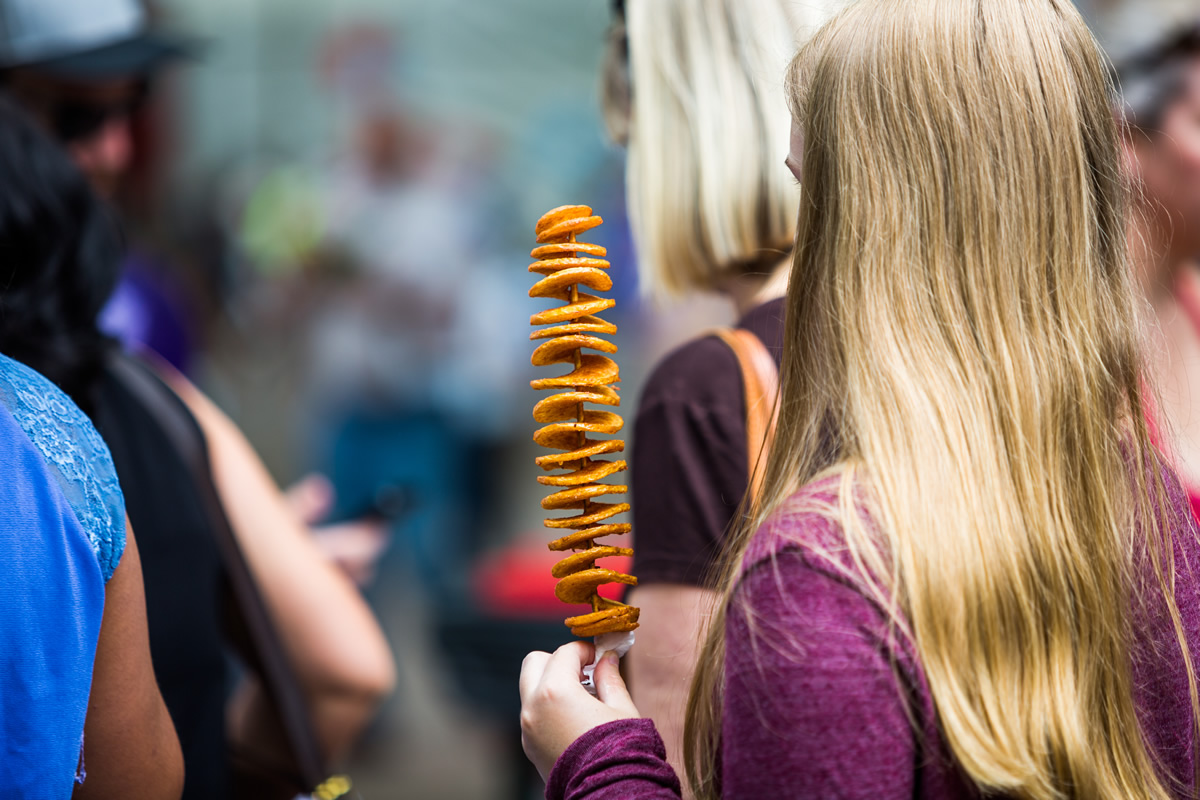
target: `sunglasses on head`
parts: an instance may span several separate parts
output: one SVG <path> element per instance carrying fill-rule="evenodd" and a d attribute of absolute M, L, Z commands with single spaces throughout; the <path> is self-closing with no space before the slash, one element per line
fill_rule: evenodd
<path fill-rule="evenodd" d="M 148 85 L 140 84 L 126 96 L 113 101 L 103 102 L 71 98 L 64 98 L 51 105 L 47 112 L 49 124 L 57 138 L 64 143 L 75 143 L 92 138 L 111 122 L 131 117 L 144 103 L 148 94 Z"/>

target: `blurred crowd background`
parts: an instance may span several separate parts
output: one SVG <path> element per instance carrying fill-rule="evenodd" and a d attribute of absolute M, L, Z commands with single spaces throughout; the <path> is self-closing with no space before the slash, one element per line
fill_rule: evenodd
<path fill-rule="evenodd" d="M 552 588 L 533 459 L 529 352 L 528 256 L 536 218 L 555 205 L 586 202 L 607 221 L 592 239 L 608 247 L 614 268 L 623 392 L 628 415 L 646 367 L 676 343 L 731 319 L 732 311 L 713 298 L 689 298 L 667 308 L 640 300 L 625 210 L 623 152 L 605 141 L 597 99 L 598 72 L 610 10 L 605 0 L 152 0 L 151 11 L 163 27 L 196 37 L 202 45 L 190 61 L 167 71 L 137 119 L 137 167 L 120 194 L 136 256 L 134 279 L 161 307 L 113 305 L 110 314 L 138 314 L 156 347 L 204 388 L 241 425 L 283 486 L 316 472 L 328 476 L 336 493 L 334 517 L 349 519 L 372 513 L 389 521 L 390 533 L 367 591 L 399 659 L 399 688 L 347 769 L 366 798 L 522 798 L 540 796 L 536 778 L 520 754 L 515 679 L 522 654 L 533 648 L 552 648 L 568 638 Z M 1155 3 L 1127 2 L 1131 32 L 1153 17 Z M 370 552 L 379 542 L 344 543 Z M 1105 3 L 1079 2 L 1086 14 Z"/>

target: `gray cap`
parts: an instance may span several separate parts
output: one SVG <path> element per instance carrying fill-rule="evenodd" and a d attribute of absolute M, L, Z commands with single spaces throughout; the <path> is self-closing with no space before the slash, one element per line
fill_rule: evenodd
<path fill-rule="evenodd" d="M 170 60 L 189 54 L 195 46 L 184 39 L 149 30 L 145 12 L 138 0 L 0 0 L 0 69 L 28 66 L 75 78 L 99 78 L 146 74 Z"/>
<path fill-rule="evenodd" d="M 1189 59 L 1197 50 L 1197 38 L 1200 34 L 1200 7 L 1195 0 L 1094 0 L 1081 8 L 1099 42 L 1105 49 L 1114 67 L 1120 97 L 1118 110 L 1125 121 L 1152 130 L 1161 123 L 1161 115 L 1185 85 Z"/>
<path fill-rule="evenodd" d="M 1146 54 L 1170 39 L 1183 28 L 1200 20 L 1200 4 L 1195 0 L 1093 0 L 1087 3 L 1080 3 L 1081 11 L 1088 20 L 1097 39 L 1116 67 L 1120 69 L 1128 62 Z"/>

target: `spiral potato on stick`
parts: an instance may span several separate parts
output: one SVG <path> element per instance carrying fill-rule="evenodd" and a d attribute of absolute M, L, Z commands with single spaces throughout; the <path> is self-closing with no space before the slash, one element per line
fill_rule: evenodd
<path fill-rule="evenodd" d="M 532 326 L 548 326 L 532 332 L 530 339 L 541 342 L 532 355 L 533 366 L 570 365 L 573 369 L 565 375 L 531 381 L 533 389 L 555 391 L 535 405 L 532 416 L 543 426 L 534 433 L 535 443 L 557 452 L 537 458 L 536 463 L 551 474 L 537 478 L 541 484 L 558 489 L 541 501 L 545 510 L 578 510 L 578 515 L 545 519 L 545 526 L 565 533 L 548 547 L 567 554 L 553 567 L 552 575 L 559 579 L 554 594 L 566 604 L 590 604 L 593 612 L 565 619 L 573 634 L 582 638 L 637 629 L 638 608 L 598 595 L 597 588 L 606 584 L 637 585 L 636 577 L 597 565 L 599 558 L 632 555 L 632 549 L 596 543 L 604 537 L 628 533 L 632 525 L 611 519 L 630 510 L 629 504 L 598 499 L 628 493 L 627 485 L 600 482 L 626 469 L 626 461 L 599 457 L 624 451 L 624 441 L 615 438 L 597 439 L 589 436 L 617 434 L 623 427 L 622 417 L 607 408 L 619 407 L 619 395 L 613 384 L 619 382 L 619 369 L 612 357 L 618 346 L 600 336 L 616 333 L 617 327 L 596 315 L 614 306 L 615 301 L 580 291 L 580 287 L 601 293 L 612 288 L 605 248 L 576 240 L 577 236 L 603 223 L 588 206 L 564 206 L 546 213 L 535 226 L 537 244 L 529 271 L 542 276 L 529 291 L 530 297 L 560 300 L 565 303 L 531 316 Z"/>

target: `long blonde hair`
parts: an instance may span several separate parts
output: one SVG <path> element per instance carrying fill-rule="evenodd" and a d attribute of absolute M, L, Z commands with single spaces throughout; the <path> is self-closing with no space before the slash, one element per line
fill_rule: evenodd
<path fill-rule="evenodd" d="M 648 292 L 669 295 L 716 289 L 725 278 L 774 267 L 784 258 L 793 238 L 799 192 L 780 163 L 787 149 L 790 121 L 782 90 L 786 65 L 796 49 L 827 17 L 821 10 L 829 1 L 797 3 L 793 0 L 633 0 L 627 4 L 627 18 L 614 21 L 602 93 L 610 133 L 628 143 L 628 205 L 643 283 Z"/>
<path fill-rule="evenodd" d="M 726 608 L 734 593 L 740 563 L 755 526 L 833 459 L 842 475 L 841 502 L 834 508 L 860 576 L 916 650 L 935 705 L 941 734 L 964 774 L 982 790 L 1020 798 L 1167 798 L 1159 763 L 1143 739 L 1133 699 L 1130 622 L 1137 566 L 1145 555 L 1166 601 L 1187 670 L 1194 720 L 1200 713 L 1193 670 L 1174 596 L 1174 569 L 1165 494 L 1145 425 L 1136 305 L 1124 246 L 1126 198 L 1106 64 L 1069 0 L 877 0 L 857 4 L 829 23 L 793 62 L 789 94 L 804 137 L 801 211 L 788 299 L 780 416 L 758 509 L 732 545 L 722 604 L 711 626 L 690 699 L 686 740 L 688 774 L 698 798 L 716 797 Z M 861 496 L 875 524 L 866 526 L 846 495 Z"/>

